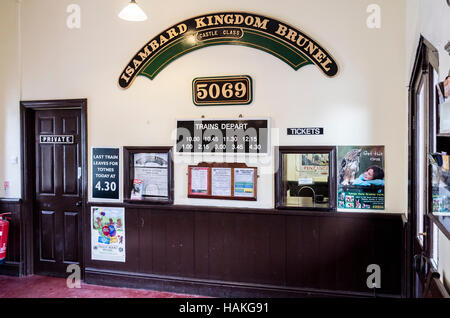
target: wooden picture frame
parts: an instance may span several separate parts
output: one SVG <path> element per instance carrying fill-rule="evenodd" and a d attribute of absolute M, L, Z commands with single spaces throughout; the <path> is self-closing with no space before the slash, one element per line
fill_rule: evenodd
<path fill-rule="evenodd" d="M 255 167 L 249 167 L 244 163 L 200 163 L 197 165 L 192 165 L 188 166 L 188 198 L 212 199 L 231 200 L 257 201 L 257 191 L 258 169 Z M 229 182 L 225 180 L 225 184 L 223 181 L 227 176 L 226 175 L 222 176 L 221 191 L 214 191 L 213 184 L 213 170 L 217 171 L 222 168 L 225 173 L 229 168 Z M 204 186 L 205 181 L 193 180 L 193 171 L 198 171 L 200 170 L 207 171 L 207 187 Z M 243 176 L 241 180 L 247 179 L 251 178 L 251 182 L 240 181 L 237 185 L 236 177 L 236 173 L 243 173 L 247 172 L 248 176 Z M 198 185 L 198 184 L 202 185 L 201 190 L 207 189 L 205 193 L 198 193 L 197 189 L 192 188 L 193 184 Z M 212 194 L 215 192 L 222 192 L 229 193 L 229 195 L 222 195 Z M 227 191 L 227 183 L 229 183 L 229 191 Z M 247 187 L 248 183 L 252 185 L 250 188 Z M 240 189 L 237 193 L 236 189 Z"/>
<path fill-rule="evenodd" d="M 172 147 L 139 147 L 123 146 L 123 153 L 124 185 L 124 202 L 131 203 L 142 203 L 173 204 L 174 198 L 174 183 L 173 160 L 173 151 Z M 165 154 L 167 157 L 167 195 L 162 196 L 142 195 L 142 199 L 132 199 L 131 194 L 135 177 L 135 171 L 134 158 L 136 154 Z"/>

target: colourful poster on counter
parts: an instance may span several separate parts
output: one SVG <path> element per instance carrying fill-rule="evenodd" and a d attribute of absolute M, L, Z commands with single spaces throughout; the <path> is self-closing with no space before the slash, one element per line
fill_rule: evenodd
<path fill-rule="evenodd" d="M 124 208 L 100 207 L 91 207 L 91 260 L 99 260 L 121 262 L 125 262 L 125 213 Z"/>
<path fill-rule="evenodd" d="M 338 209 L 385 210 L 385 176 L 384 157 L 385 155 L 384 146 L 343 146 L 338 147 L 337 176 L 337 205 Z"/>

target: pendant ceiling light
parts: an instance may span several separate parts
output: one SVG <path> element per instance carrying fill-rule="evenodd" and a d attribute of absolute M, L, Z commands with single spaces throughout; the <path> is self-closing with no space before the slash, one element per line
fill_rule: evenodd
<path fill-rule="evenodd" d="M 135 0 L 131 0 L 129 4 L 119 13 L 119 18 L 120 18 L 127 21 L 143 21 L 147 20 L 147 16 L 143 10 L 138 6 Z"/>

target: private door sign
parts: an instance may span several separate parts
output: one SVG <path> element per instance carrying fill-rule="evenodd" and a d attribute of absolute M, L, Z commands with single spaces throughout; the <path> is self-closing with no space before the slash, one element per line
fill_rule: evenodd
<path fill-rule="evenodd" d="M 338 72 L 338 66 L 333 57 L 318 43 L 300 30 L 282 22 L 264 16 L 240 12 L 221 12 L 217 13 L 199 16 L 186 20 L 172 26 L 155 36 L 140 49 L 125 67 L 119 78 L 118 85 L 125 89 L 129 87 L 137 76 L 141 75 L 153 79 L 166 66 L 178 57 L 198 49 L 214 45 L 242 45 L 258 49 L 271 54 L 285 62 L 295 70 L 310 64 L 316 65 L 327 77 L 334 77 Z"/>
<path fill-rule="evenodd" d="M 72 135 L 40 135 L 40 143 L 43 144 L 73 144 L 74 142 L 74 136 Z"/>

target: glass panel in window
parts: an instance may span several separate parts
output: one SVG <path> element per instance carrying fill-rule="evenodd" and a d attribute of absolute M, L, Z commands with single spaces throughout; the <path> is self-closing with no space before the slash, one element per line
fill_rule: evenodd
<path fill-rule="evenodd" d="M 168 153 L 135 153 L 133 159 L 134 175 L 132 195 L 132 199 L 138 199 L 141 197 L 168 197 Z"/>
<path fill-rule="evenodd" d="M 428 115 L 427 117 L 428 112 L 425 89 L 425 84 L 422 82 L 418 96 L 417 117 L 418 115 L 418 128 L 417 135 L 418 143 L 417 147 L 418 165 L 418 198 L 417 221 L 417 233 L 419 241 L 423 246 L 423 236 L 418 234 L 424 232 L 424 217 L 427 205 L 427 169 L 428 165 L 427 160 L 428 150 Z"/>
<path fill-rule="evenodd" d="M 300 154 L 283 154 L 283 174 L 284 204 L 289 207 L 330 208 L 329 197 L 329 154 L 317 153 L 302 153 Z"/>
<path fill-rule="evenodd" d="M 432 236 L 433 240 L 432 259 L 436 268 L 438 268 L 439 258 L 438 260 L 439 254 L 439 232 L 438 228 L 434 223 L 433 226 L 433 234 Z"/>

